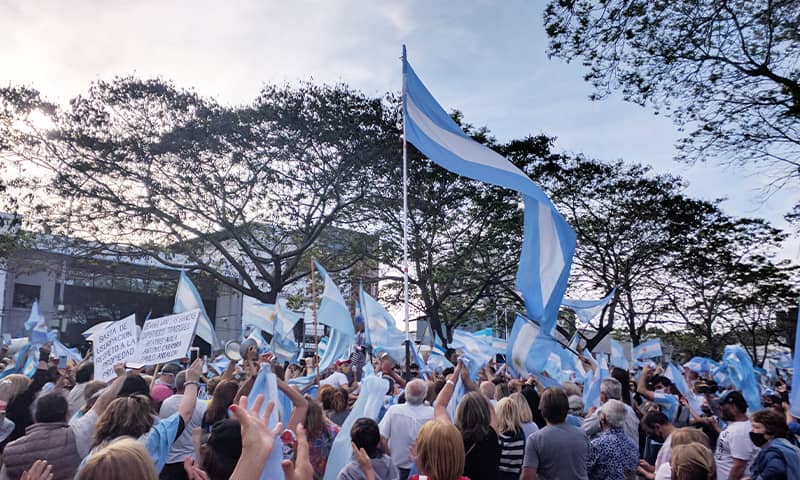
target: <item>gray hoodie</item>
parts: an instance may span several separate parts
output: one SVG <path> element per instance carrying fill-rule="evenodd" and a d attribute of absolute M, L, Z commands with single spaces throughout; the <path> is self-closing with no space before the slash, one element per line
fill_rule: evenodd
<path fill-rule="evenodd" d="M 399 480 L 399 475 L 398 470 L 392 461 L 390 456 L 386 455 L 379 456 L 381 457 L 371 459 L 372 468 L 375 473 L 376 480 Z M 366 480 L 366 476 L 359 466 L 355 458 L 352 458 L 350 463 L 347 464 L 337 476 L 337 480 Z"/>

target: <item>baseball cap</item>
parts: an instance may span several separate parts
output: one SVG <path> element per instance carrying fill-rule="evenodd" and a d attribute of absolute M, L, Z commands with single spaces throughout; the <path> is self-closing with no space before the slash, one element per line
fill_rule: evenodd
<path fill-rule="evenodd" d="M 172 389 L 168 386 L 164 384 L 157 384 L 152 387 L 150 392 L 150 396 L 154 402 L 159 403 L 173 395 Z"/>
<path fill-rule="evenodd" d="M 352 362 L 348 359 L 346 360 L 339 360 L 335 362 L 335 365 L 338 366 L 349 364 Z"/>
<path fill-rule="evenodd" d="M 721 396 L 719 403 L 721 405 L 733 405 L 743 412 L 747 410 L 748 405 L 741 392 L 737 391 L 731 391 Z"/>

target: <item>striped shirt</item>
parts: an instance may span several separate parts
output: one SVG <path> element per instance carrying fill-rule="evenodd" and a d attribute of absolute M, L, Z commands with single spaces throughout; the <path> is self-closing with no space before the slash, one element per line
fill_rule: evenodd
<path fill-rule="evenodd" d="M 518 478 L 521 471 L 524 456 L 525 446 L 525 436 L 521 428 L 517 428 L 517 431 L 502 433 L 498 435 L 501 450 L 498 470 L 503 478 Z"/>

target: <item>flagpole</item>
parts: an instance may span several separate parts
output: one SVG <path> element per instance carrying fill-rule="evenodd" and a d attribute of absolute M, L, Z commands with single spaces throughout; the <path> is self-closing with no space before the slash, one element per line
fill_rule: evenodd
<path fill-rule="evenodd" d="M 410 348 L 409 318 L 408 267 L 408 205 L 407 182 L 408 177 L 407 170 L 407 151 L 406 128 L 405 109 L 403 108 L 402 122 L 403 128 L 403 211 L 402 215 L 403 221 L 403 267 L 404 301 L 405 339 L 406 346 L 405 351 L 405 364 L 406 380 L 411 375 L 409 370 L 411 353 Z M 402 51 L 402 96 L 403 106 L 405 106 L 406 80 L 405 72 L 406 56 L 406 48 L 403 44 Z"/>
<path fill-rule="evenodd" d="M 315 271 L 313 257 L 311 260 L 311 268 L 310 272 L 311 276 L 312 304 L 313 319 L 315 343 L 314 360 L 315 372 L 315 383 L 319 386 L 319 358 L 318 349 L 319 343 L 318 328 L 317 299 L 315 283 Z"/>

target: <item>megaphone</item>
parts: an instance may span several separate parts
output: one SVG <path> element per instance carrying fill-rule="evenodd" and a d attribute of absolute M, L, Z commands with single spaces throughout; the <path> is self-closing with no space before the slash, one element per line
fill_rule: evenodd
<path fill-rule="evenodd" d="M 224 354 L 228 359 L 232 361 L 237 362 L 243 358 L 240 350 L 242 345 L 239 341 L 235 340 L 231 340 L 225 343 Z"/>

